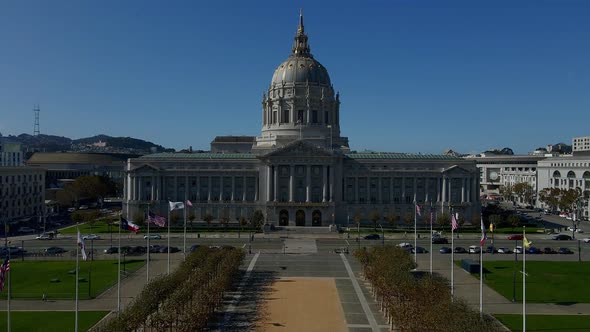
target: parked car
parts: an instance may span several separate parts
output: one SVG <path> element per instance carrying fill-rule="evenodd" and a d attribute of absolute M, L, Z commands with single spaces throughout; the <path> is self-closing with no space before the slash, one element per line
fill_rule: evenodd
<path fill-rule="evenodd" d="M 144 235 L 144 239 L 161 239 L 161 235 L 157 234 L 151 234 L 148 236 L 149 235 Z"/>
<path fill-rule="evenodd" d="M 63 248 L 59 247 L 50 247 L 46 249 L 45 248 L 45 253 L 48 254 L 58 254 L 67 252 L 68 251 Z"/>
<path fill-rule="evenodd" d="M 398 244 L 398 246 L 405 249 L 409 248 L 413 248 L 413 245 L 409 243 L 406 242 Z"/>
<path fill-rule="evenodd" d="M 543 253 L 546 254 L 556 254 L 557 252 L 551 248 L 550 247 L 546 247 L 543 249 Z"/>
<path fill-rule="evenodd" d="M 118 253 L 118 247 L 111 247 L 104 250 L 105 255 L 106 254 L 111 254 Z"/>
<path fill-rule="evenodd" d="M 422 253 L 428 253 L 428 251 L 424 248 L 419 246 L 415 248 L 410 249 L 412 254 L 415 253 L 421 254 Z"/>
<path fill-rule="evenodd" d="M 81 205 L 79 208 L 79 210 L 85 210 L 89 208 L 87 205 Z"/>
<path fill-rule="evenodd" d="M 500 247 L 499 249 L 498 247 L 498 253 L 503 254 L 511 254 L 512 252 L 513 251 L 508 248 L 504 247 Z"/>
<path fill-rule="evenodd" d="M 573 250 L 572 252 L 569 248 L 566 248 L 562 247 L 558 249 L 558 253 L 561 254 L 573 254 Z"/>
<path fill-rule="evenodd" d="M 28 227 L 21 227 L 16 231 L 19 233 L 32 233 L 36 231 L 32 228 Z"/>
<path fill-rule="evenodd" d="M 560 214 L 559 212 L 559 217 L 560 217 L 564 218 L 568 216 L 569 214 L 565 212 L 561 212 Z"/>
<path fill-rule="evenodd" d="M 19 255 L 25 252 L 27 252 L 21 248 L 23 247 L 19 247 L 11 246 L 9 247 L 4 247 L 0 248 L 0 255 L 6 256 L 9 252 L 10 254 L 11 255 Z"/>
<path fill-rule="evenodd" d="M 467 250 L 465 248 L 461 247 L 455 247 L 454 252 L 455 253 L 467 253 Z"/>
<path fill-rule="evenodd" d="M 150 249 L 149 252 L 152 253 L 159 253 L 161 248 L 161 246 L 159 245 L 150 245 Z"/>
<path fill-rule="evenodd" d="M 440 237 L 433 237 L 432 239 L 432 243 L 435 244 L 448 244 L 448 240 L 446 238 Z"/>
<path fill-rule="evenodd" d="M 70 208 L 68 208 L 67 211 L 71 213 L 75 212 L 76 210 L 76 208 L 72 207 Z"/>
<path fill-rule="evenodd" d="M 189 250 L 191 252 L 195 251 L 196 250 L 201 246 L 197 244 L 195 244 L 191 246 Z"/>
<path fill-rule="evenodd" d="M 376 240 L 380 239 L 380 236 L 377 234 L 371 234 L 364 236 L 364 239 L 367 240 Z"/>
<path fill-rule="evenodd" d="M 530 247 L 527 251 L 528 254 L 541 254 L 542 252 L 538 248 L 534 247 Z"/>
<path fill-rule="evenodd" d="M 474 253 L 472 254 L 480 253 L 480 246 L 477 246 L 473 245 L 469 247 L 468 251 L 470 254 Z"/>
<path fill-rule="evenodd" d="M 43 233 L 39 235 L 35 238 L 38 240 L 49 240 L 53 238 L 53 236 L 50 236 L 50 235 L 46 233 Z"/>
<path fill-rule="evenodd" d="M 518 254 L 522 254 L 523 252 L 523 248 L 520 246 L 516 246 L 514 250 L 515 253 Z"/>
<path fill-rule="evenodd" d="M 496 248 L 493 246 L 488 246 L 485 251 L 487 253 L 496 253 L 498 252 Z"/>
<path fill-rule="evenodd" d="M 443 247 L 439 249 L 439 253 L 443 254 L 447 254 L 452 252 L 452 249 L 448 247 Z"/>
<path fill-rule="evenodd" d="M 572 240 L 572 237 L 570 235 L 564 234 L 557 234 L 552 237 L 553 240 Z"/>
<path fill-rule="evenodd" d="M 506 238 L 509 240 L 521 240 L 523 239 L 523 235 L 521 234 L 513 234 L 515 235 L 511 235 Z"/>
<path fill-rule="evenodd" d="M 582 240 L 586 243 L 590 243 L 590 238 L 585 238 Z"/>
<path fill-rule="evenodd" d="M 100 236 L 95 234 L 87 234 L 89 235 L 84 235 L 83 238 L 85 240 L 99 240 L 100 238 Z"/>

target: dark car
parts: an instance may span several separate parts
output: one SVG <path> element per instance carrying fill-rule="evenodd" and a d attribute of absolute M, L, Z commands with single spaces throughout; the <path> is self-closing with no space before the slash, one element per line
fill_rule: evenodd
<path fill-rule="evenodd" d="M 543 253 L 546 254 L 556 254 L 557 252 L 551 248 L 550 247 L 546 247 L 543 249 Z"/>
<path fill-rule="evenodd" d="M 191 252 L 192 252 L 198 249 L 199 247 L 200 249 L 200 245 L 196 244 L 195 244 L 191 246 L 189 250 Z"/>
<path fill-rule="evenodd" d="M 417 246 L 419 247 L 413 248 L 411 249 L 411 253 L 417 253 L 419 254 L 424 253 L 428 253 L 428 250 L 424 249 L 426 248 L 421 247 Z"/>
<path fill-rule="evenodd" d="M 541 254 L 542 252 L 541 250 L 535 247 L 530 247 L 527 251 L 528 254 Z"/>
<path fill-rule="evenodd" d="M 455 247 L 454 252 L 455 253 L 467 253 L 467 250 L 465 248 L 461 247 Z"/>
<path fill-rule="evenodd" d="M 105 255 L 106 254 L 111 254 L 118 253 L 118 247 L 111 247 L 104 250 Z"/>
<path fill-rule="evenodd" d="M 6 256 L 9 252 L 10 254 L 11 255 L 19 255 L 27 251 L 24 250 L 20 247 L 10 246 L 12 247 L 4 247 L 0 248 L 0 255 Z"/>
<path fill-rule="evenodd" d="M 159 253 L 161 248 L 161 246 L 159 245 L 150 245 L 150 253 Z"/>
<path fill-rule="evenodd" d="M 177 247 L 170 247 L 170 253 L 175 253 L 180 251 L 181 250 Z"/>
<path fill-rule="evenodd" d="M 516 235 L 511 235 L 506 238 L 509 240 L 521 240 L 523 239 L 523 235 L 521 234 L 514 234 Z"/>
<path fill-rule="evenodd" d="M 487 253 L 497 253 L 497 249 L 493 246 L 488 246 L 485 251 Z"/>
<path fill-rule="evenodd" d="M 573 250 L 572 252 L 569 248 L 566 248 L 562 247 L 558 249 L 558 253 L 561 254 L 573 254 Z"/>
<path fill-rule="evenodd" d="M 432 239 L 432 243 L 435 244 L 448 244 L 448 240 L 446 238 L 438 237 L 433 237 Z"/>
<path fill-rule="evenodd" d="M 572 240 L 572 237 L 566 234 L 560 234 L 553 236 L 552 240 Z"/>
<path fill-rule="evenodd" d="M 443 254 L 447 254 L 452 252 L 452 249 L 448 247 L 443 247 L 439 249 L 439 253 Z"/>
<path fill-rule="evenodd" d="M 380 236 L 377 234 L 369 234 L 364 237 L 365 240 L 376 240 L 380 239 Z"/>
<path fill-rule="evenodd" d="M 57 254 L 64 253 L 68 250 L 63 249 L 65 248 L 57 247 L 50 247 L 46 249 L 45 248 L 45 253 L 48 254 Z"/>

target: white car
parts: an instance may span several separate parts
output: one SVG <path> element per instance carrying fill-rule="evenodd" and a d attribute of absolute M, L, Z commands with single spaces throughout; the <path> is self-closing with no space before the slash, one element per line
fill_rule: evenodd
<path fill-rule="evenodd" d="M 590 243 L 590 238 L 585 238 L 582 240 L 586 243 Z"/>
<path fill-rule="evenodd" d="M 99 240 L 100 238 L 100 236 L 95 234 L 88 234 L 90 235 L 85 235 L 83 236 L 83 240 Z"/>
<path fill-rule="evenodd" d="M 500 247 L 499 249 L 498 247 L 498 253 L 505 254 L 509 254 L 513 252 L 508 248 L 504 247 Z"/>
<path fill-rule="evenodd" d="M 514 250 L 514 252 L 518 254 L 522 254 L 523 252 L 523 248 L 520 246 L 516 246 Z"/>
<path fill-rule="evenodd" d="M 473 245 L 469 247 L 468 251 L 470 254 L 475 253 L 473 254 L 480 253 L 481 248 L 479 247 L 481 246 L 477 246 Z"/>
<path fill-rule="evenodd" d="M 149 235 L 144 235 L 144 239 L 161 239 L 161 235 L 157 234 L 151 234 L 148 236 Z"/>
<path fill-rule="evenodd" d="M 47 234 L 44 233 L 36 237 L 37 240 L 48 240 L 52 238 Z"/>

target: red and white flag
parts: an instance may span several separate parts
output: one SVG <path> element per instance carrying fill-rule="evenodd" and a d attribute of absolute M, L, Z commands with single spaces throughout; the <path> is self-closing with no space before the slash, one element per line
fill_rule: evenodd
<path fill-rule="evenodd" d="M 459 228 L 459 227 L 456 216 L 454 215 L 456 214 L 452 214 L 452 229 L 453 231 Z"/>
<path fill-rule="evenodd" d="M 430 223 L 433 224 L 434 222 L 434 213 L 431 208 L 430 217 Z"/>
<path fill-rule="evenodd" d="M 417 215 L 421 216 L 421 210 L 419 205 L 417 204 L 415 204 L 416 208 L 416 211 Z"/>
<path fill-rule="evenodd" d="M 480 246 L 482 246 L 483 247 L 487 238 L 486 232 L 485 230 L 485 226 L 483 220 L 483 216 L 481 219 L 481 233 L 482 231 L 480 242 Z"/>
<path fill-rule="evenodd" d="M 193 205 L 191 201 L 189 199 L 188 201 L 187 199 L 186 204 L 188 207 L 193 207 Z"/>

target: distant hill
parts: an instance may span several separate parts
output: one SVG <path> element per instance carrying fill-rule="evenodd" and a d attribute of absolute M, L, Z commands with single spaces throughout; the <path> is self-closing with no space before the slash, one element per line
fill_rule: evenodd
<path fill-rule="evenodd" d="M 7 136 L 21 143 L 27 150 L 51 152 L 62 151 L 83 151 L 85 146 L 89 146 L 100 141 L 106 143 L 106 147 L 92 147 L 92 152 L 141 152 L 148 153 L 154 149 L 158 152 L 174 152 L 174 149 L 167 149 L 160 145 L 147 141 L 130 137 L 114 137 L 106 135 L 98 135 L 90 137 L 77 139 L 73 140 L 69 138 L 60 136 L 42 134 L 35 136 L 28 134 L 21 134 L 17 136 Z"/>

